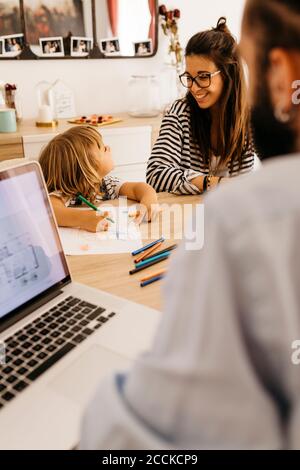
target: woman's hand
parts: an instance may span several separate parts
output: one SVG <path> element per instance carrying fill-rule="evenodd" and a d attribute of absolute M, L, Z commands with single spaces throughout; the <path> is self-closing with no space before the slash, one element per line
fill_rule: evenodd
<path fill-rule="evenodd" d="M 218 187 L 228 183 L 230 180 L 230 178 L 228 177 L 212 177 L 211 180 L 211 186 L 209 190 L 210 191 L 217 188 Z"/>

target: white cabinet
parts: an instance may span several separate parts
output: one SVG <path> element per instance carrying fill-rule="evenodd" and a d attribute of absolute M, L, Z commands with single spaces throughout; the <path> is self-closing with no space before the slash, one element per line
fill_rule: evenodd
<path fill-rule="evenodd" d="M 114 174 L 127 181 L 145 181 L 146 175 L 146 165 L 151 152 L 151 142 L 152 126 L 142 126 L 138 127 L 133 127 L 114 129 L 110 129 L 104 128 L 100 130 L 105 144 L 111 147 L 113 159 L 115 164 Z"/>
<path fill-rule="evenodd" d="M 152 126 L 145 126 L 112 128 L 103 128 L 99 129 L 105 144 L 111 147 L 113 159 L 115 164 L 114 174 L 127 181 L 145 181 L 146 164 L 151 152 L 151 148 Z M 24 157 L 33 160 L 38 160 L 40 154 L 44 146 L 57 134 L 53 133 L 44 133 L 46 134 L 24 135 L 23 137 Z"/>
<path fill-rule="evenodd" d="M 39 134 L 37 135 L 29 135 L 23 136 L 23 141 L 24 157 L 31 160 L 38 160 L 40 154 L 42 150 L 45 146 L 56 134 Z"/>

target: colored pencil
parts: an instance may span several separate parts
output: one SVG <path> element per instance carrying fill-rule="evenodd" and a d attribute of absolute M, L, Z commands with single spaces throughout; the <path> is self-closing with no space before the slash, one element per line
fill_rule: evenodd
<path fill-rule="evenodd" d="M 163 237 L 159 239 L 150 243 L 139 249 L 133 252 L 132 253 L 133 256 L 137 255 L 145 251 L 149 248 L 150 248 L 159 243 L 164 241 L 164 239 Z"/>
<path fill-rule="evenodd" d="M 161 250 L 156 253 L 155 252 L 155 256 L 166 253 L 167 252 L 174 250 L 177 246 L 176 244 L 169 247 L 164 248 L 166 249 Z M 149 259 L 153 257 L 151 256 L 146 255 L 148 256 L 144 257 L 143 261 L 149 260 Z"/>
<path fill-rule="evenodd" d="M 163 258 L 153 261 L 149 262 L 142 266 L 129 271 L 130 276 L 131 275 L 143 270 L 149 267 L 161 262 L 169 257 L 169 255 L 165 255 Z"/>
<path fill-rule="evenodd" d="M 96 206 L 89 201 L 80 194 L 77 194 L 77 198 L 84 203 L 89 207 L 98 212 L 102 212 L 101 209 Z M 108 217 L 105 217 L 105 219 L 113 223 L 115 223 L 114 220 Z"/>
<path fill-rule="evenodd" d="M 143 260 L 149 255 L 155 251 L 161 246 L 163 242 L 161 242 L 159 243 L 153 247 L 150 248 L 140 255 L 140 256 L 133 261 L 136 263 L 137 263 Z"/>
<path fill-rule="evenodd" d="M 137 269 L 138 268 L 144 265 L 149 263 L 150 262 L 163 258 L 167 257 L 172 253 L 170 252 L 166 252 L 160 255 L 157 255 L 153 256 L 148 259 L 144 261 L 142 261 L 136 264 Z"/>
<path fill-rule="evenodd" d="M 144 287 L 157 281 L 162 279 L 165 276 L 163 275 L 159 275 L 161 276 L 157 276 L 150 279 L 146 281 L 140 283 L 140 286 L 143 287 Z"/>
<path fill-rule="evenodd" d="M 140 282 L 142 282 L 152 279 L 154 277 L 156 277 L 164 274 L 168 271 L 164 270 L 162 270 L 147 276 L 141 279 L 140 278 Z"/>

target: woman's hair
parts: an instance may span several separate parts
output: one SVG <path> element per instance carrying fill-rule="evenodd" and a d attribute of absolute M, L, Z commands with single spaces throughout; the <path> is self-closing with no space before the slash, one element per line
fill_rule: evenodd
<path fill-rule="evenodd" d="M 103 144 L 102 139 L 97 130 L 89 126 L 73 127 L 52 139 L 42 151 L 39 161 L 41 165 L 46 183 L 48 192 L 59 191 L 66 197 L 72 197 L 79 192 L 89 199 L 94 200 L 95 196 L 100 193 L 100 188 L 101 180 L 98 169 L 99 165 L 92 151 L 92 147 L 96 145 L 100 149 Z"/>
<path fill-rule="evenodd" d="M 246 96 L 246 87 L 243 66 L 237 50 L 236 42 L 226 25 L 226 18 L 220 17 L 216 27 L 206 31 L 198 33 L 189 40 L 185 52 L 185 57 L 201 55 L 205 56 L 214 62 L 218 70 L 220 70 L 223 81 L 223 92 L 220 98 L 220 112 L 219 117 L 220 121 L 217 148 L 217 154 L 220 158 L 219 167 L 230 162 L 231 168 L 237 160 L 241 167 L 243 150 L 249 138 L 249 113 Z M 198 145 L 201 153 L 208 166 L 213 152 L 211 146 L 211 116 L 210 111 L 201 109 L 189 91 L 186 97 L 191 109 L 191 121 L 193 138 Z"/>

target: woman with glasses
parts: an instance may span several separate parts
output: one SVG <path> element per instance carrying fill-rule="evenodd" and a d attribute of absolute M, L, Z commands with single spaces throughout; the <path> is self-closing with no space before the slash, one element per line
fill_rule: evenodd
<path fill-rule="evenodd" d="M 189 41 L 186 48 L 186 70 L 180 77 L 181 84 L 187 89 L 186 98 L 175 101 L 163 119 L 159 136 L 148 162 L 147 173 L 147 181 L 159 192 L 166 191 L 178 194 L 198 194 L 217 186 L 223 179 L 251 171 L 254 167 L 255 159 L 259 165 L 251 136 L 245 81 L 243 67 L 237 52 L 237 44 L 226 25 L 226 19 L 222 17 L 215 28 L 194 35 Z"/>

